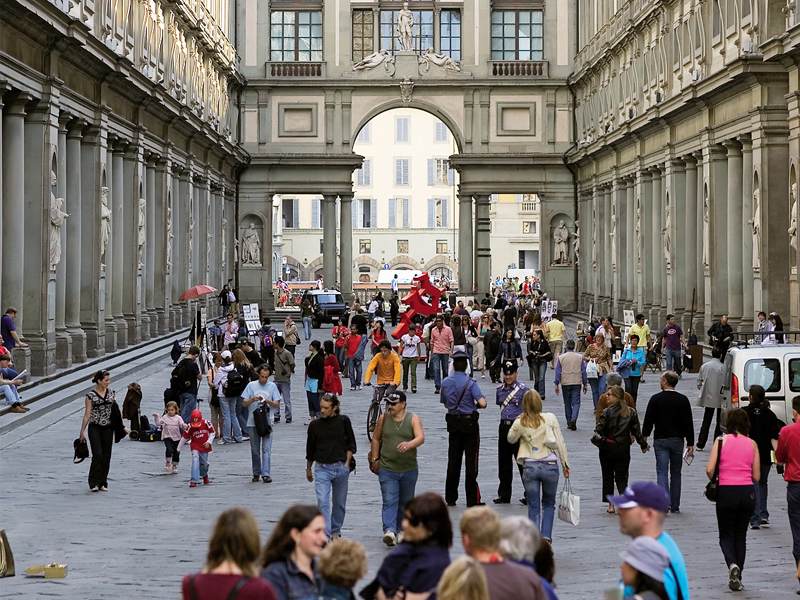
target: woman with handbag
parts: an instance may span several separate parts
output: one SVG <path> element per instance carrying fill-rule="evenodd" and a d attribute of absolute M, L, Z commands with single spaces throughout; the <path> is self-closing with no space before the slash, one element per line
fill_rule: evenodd
<path fill-rule="evenodd" d="M 617 366 L 617 372 L 622 376 L 625 381 L 625 389 L 631 396 L 636 404 L 638 396 L 638 388 L 646 361 L 646 352 L 645 348 L 639 345 L 640 340 L 636 334 L 630 336 L 629 346 L 624 351 L 621 356 Z"/>
<path fill-rule="evenodd" d="M 281 394 L 275 383 L 268 380 L 271 374 L 268 363 L 264 363 L 256 369 L 257 379 L 248 383 L 242 394 L 243 406 L 248 410 L 246 423 L 251 448 L 252 482 L 259 482 L 259 476 L 264 483 L 272 483 L 271 470 L 272 425 L 274 418 L 274 411 L 280 407 Z"/>
<path fill-rule="evenodd" d="M 570 478 L 567 450 L 557 418 L 553 413 L 543 413 L 541 396 L 534 390 L 527 390 L 522 398 L 523 412 L 513 423 L 507 437 L 509 444 L 520 443 L 516 461 L 523 466 L 522 477 L 528 505 L 528 517 L 539 529 L 545 539 L 551 542 L 560 465 L 565 478 Z"/>
<path fill-rule="evenodd" d="M 606 376 L 613 368 L 610 352 L 605 340 L 605 336 L 602 330 L 598 330 L 592 342 L 584 353 L 584 358 L 587 362 L 587 377 L 591 388 L 594 407 L 596 408 L 600 395 L 604 393 L 606 389 Z"/>
<path fill-rule="evenodd" d="M 612 401 L 611 405 L 602 412 L 598 420 L 592 442 L 598 446 L 602 477 L 602 502 L 614 493 L 615 482 L 618 493 L 622 494 L 627 486 L 630 462 L 630 448 L 634 439 L 645 453 L 648 448 L 646 440 L 642 436 L 637 412 L 629 406 L 625 399 L 625 393 L 620 386 L 615 385 L 609 388 L 608 393 Z M 609 501 L 607 511 L 610 515 L 615 513 L 613 505 Z"/>
<path fill-rule="evenodd" d="M 739 591 L 743 589 L 741 578 L 746 555 L 746 539 L 749 522 L 755 506 L 754 482 L 760 481 L 760 461 L 758 447 L 755 441 L 749 438 L 750 422 L 747 413 L 742 409 L 735 409 L 728 412 L 726 418 L 727 434 L 715 440 L 706 469 L 706 473 L 710 481 L 711 490 L 707 489 L 707 496 L 714 497 L 713 485 L 716 479 L 716 512 L 719 534 L 719 542 L 728 570 L 728 586 L 733 591 Z"/>
<path fill-rule="evenodd" d="M 110 381 L 110 373 L 106 370 L 100 370 L 94 374 L 91 381 L 95 384 L 85 398 L 85 409 L 79 434 L 79 439 L 86 441 L 88 427 L 88 439 L 91 450 L 91 463 L 88 478 L 88 484 L 91 492 L 108 492 L 108 476 L 115 434 L 112 412 L 115 404 L 115 391 L 109 389 Z"/>
<path fill-rule="evenodd" d="M 529 370 L 530 378 L 534 384 L 534 388 L 544 401 L 546 396 L 545 391 L 545 380 L 548 363 L 553 359 L 553 354 L 541 328 L 537 329 L 532 329 L 531 336 L 527 349 L 527 359 Z"/>

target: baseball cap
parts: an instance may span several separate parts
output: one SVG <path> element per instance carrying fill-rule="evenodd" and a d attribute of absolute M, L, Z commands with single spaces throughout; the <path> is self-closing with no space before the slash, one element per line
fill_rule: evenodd
<path fill-rule="evenodd" d="M 504 374 L 509 374 L 514 373 L 518 371 L 518 363 L 514 360 L 505 360 L 502 365 L 502 370 Z"/>
<path fill-rule="evenodd" d="M 467 353 L 462 350 L 458 350 L 454 352 L 453 351 L 452 358 L 455 359 L 461 358 L 465 359 L 469 359 Z"/>
<path fill-rule="evenodd" d="M 656 539 L 645 536 L 641 536 L 634 539 L 620 555 L 623 561 L 633 567 L 638 571 L 650 577 L 659 582 L 663 582 L 665 569 L 669 566 L 670 560 L 667 550 Z"/>
<path fill-rule="evenodd" d="M 607 496 L 608 501 L 616 507 L 625 509 L 639 506 L 656 510 L 660 512 L 666 513 L 670 505 L 670 500 L 668 495 L 664 488 L 653 482 L 642 481 L 644 482 L 634 482 L 627 487 L 622 495 L 617 496 L 611 495 Z"/>
<path fill-rule="evenodd" d="M 230 359 L 232 356 L 231 352 L 229 350 L 225 350 L 221 353 L 221 357 L 224 359 Z"/>

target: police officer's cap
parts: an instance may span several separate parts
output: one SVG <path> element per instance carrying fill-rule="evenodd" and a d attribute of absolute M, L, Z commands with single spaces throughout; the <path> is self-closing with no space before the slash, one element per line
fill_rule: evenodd
<path fill-rule="evenodd" d="M 463 358 L 464 359 L 468 359 L 468 356 L 466 352 L 461 350 L 457 350 L 452 354 L 452 358 L 455 359 Z"/>
<path fill-rule="evenodd" d="M 512 373 L 516 373 L 518 369 L 518 365 L 516 361 L 508 360 L 503 363 L 502 368 L 503 373 L 507 375 Z"/>

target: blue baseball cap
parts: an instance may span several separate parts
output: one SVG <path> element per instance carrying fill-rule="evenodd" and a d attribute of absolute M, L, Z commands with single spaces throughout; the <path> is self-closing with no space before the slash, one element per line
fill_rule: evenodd
<path fill-rule="evenodd" d="M 618 496 L 608 495 L 607 500 L 616 507 L 624 509 L 640 506 L 646 508 L 650 508 L 661 512 L 666 513 L 670 505 L 670 499 L 665 489 L 654 482 L 642 481 L 630 484 L 625 490 L 623 494 Z"/>

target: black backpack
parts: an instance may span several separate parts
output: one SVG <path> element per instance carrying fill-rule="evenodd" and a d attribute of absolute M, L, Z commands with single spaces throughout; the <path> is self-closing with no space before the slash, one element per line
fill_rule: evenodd
<path fill-rule="evenodd" d="M 194 379 L 189 372 L 187 361 L 189 359 L 184 359 L 171 371 L 170 387 L 180 393 L 188 390 L 192 390 L 194 386 Z"/>
<path fill-rule="evenodd" d="M 248 382 L 244 376 L 238 368 L 234 367 L 228 374 L 225 382 L 223 385 L 223 392 L 226 397 L 240 397 Z"/>

